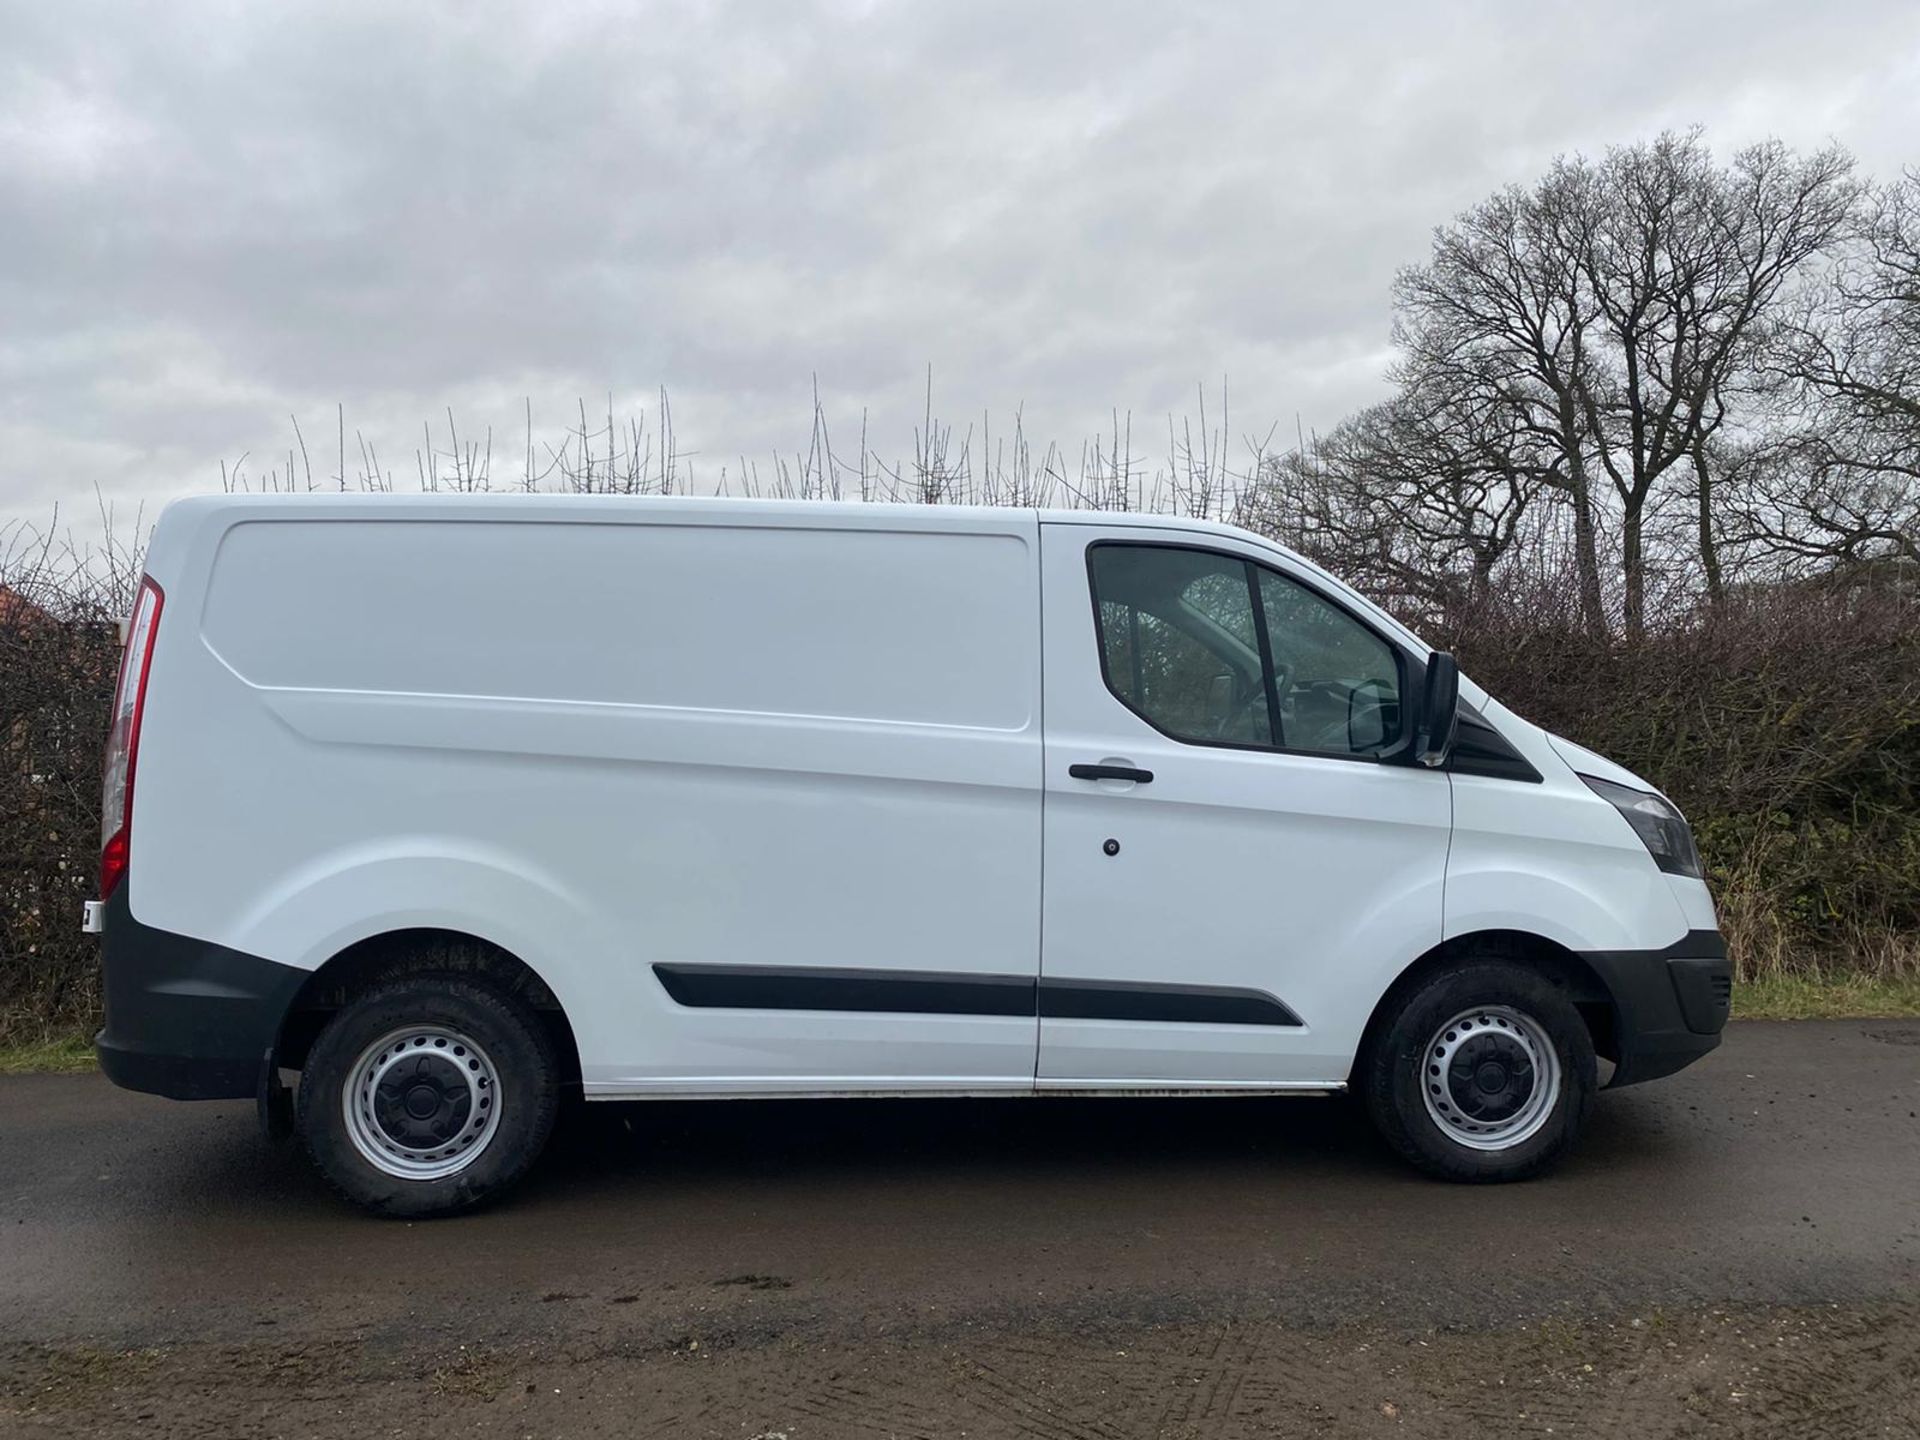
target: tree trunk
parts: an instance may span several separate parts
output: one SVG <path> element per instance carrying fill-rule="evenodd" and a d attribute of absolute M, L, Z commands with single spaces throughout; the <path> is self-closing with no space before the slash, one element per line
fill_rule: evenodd
<path fill-rule="evenodd" d="M 1724 598 L 1724 584 L 1712 523 L 1712 484 L 1707 458 L 1701 448 L 1696 445 L 1692 457 L 1696 476 L 1698 541 L 1708 602 L 1714 608 L 1719 608 Z"/>
<path fill-rule="evenodd" d="M 1580 435 L 1572 395 L 1564 392 L 1559 395 L 1559 441 L 1566 458 L 1568 469 L 1567 488 L 1571 497 L 1574 517 L 1575 551 L 1583 625 L 1590 635 L 1603 636 L 1606 630 L 1604 597 L 1601 585 L 1595 524 L 1584 454 L 1580 447 Z"/>
<path fill-rule="evenodd" d="M 1643 543 L 1644 498 L 1628 496 L 1622 514 L 1623 619 L 1626 638 L 1636 641 L 1643 637 L 1645 628 L 1645 575 Z"/>
<path fill-rule="evenodd" d="M 1576 483 L 1571 489 L 1574 519 L 1575 553 L 1583 624 L 1588 633 L 1597 637 L 1606 632 L 1604 598 L 1601 584 L 1596 533 L 1591 498 L 1586 486 L 1583 470 L 1576 466 Z"/>
<path fill-rule="evenodd" d="M 1485 613 L 1491 594 L 1491 573 L 1495 558 L 1489 551 L 1477 551 L 1474 555 L 1470 578 L 1468 603 L 1472 614 L 1477 617 Z"/>

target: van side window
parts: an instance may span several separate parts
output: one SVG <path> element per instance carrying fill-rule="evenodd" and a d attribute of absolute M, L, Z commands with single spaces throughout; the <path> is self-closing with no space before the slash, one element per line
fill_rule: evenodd
<path fill-rule="evenodd" d="M 1340 607 L 1274 571 L 1258 567 L 1258 586 L 1279 690 L 1286 748 L 1311 752 L 1356 755 L 1375 755 L 1400 738 L 1400 669 L 1393 648 Z"/>
<path fill-rule="evenodd" d="M 1205 552 L 1153 546 L 1106 544 L 1090 551 L 1107 683 L 1117 697 L 1159 729 L 1181 740 L 1270 747 L 1274 739 L 1248 567 L 1238 560 Z"/>
<path fill-rule="evenodd" d="M 1393 648 L 1341 608 L 1277 572 L 1230 556 L 1174 546 L 1105 542 L 1091 547 L 1089 558 L 1105 680 L 1116 697 L 1162 732 L 1182 741 L 1353 756 L 1378 755 L 1401 735 L 1400 670 Z"/>

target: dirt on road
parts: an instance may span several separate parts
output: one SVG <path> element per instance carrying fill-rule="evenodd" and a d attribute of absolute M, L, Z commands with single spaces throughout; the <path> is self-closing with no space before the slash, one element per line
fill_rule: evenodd
<path fill-rule="evenodd" d="M 1602 1096 L 1580 1152 L 1550 1179 L 1511 1188 L 1448 1187 L 1418 1178 L 1384 1155 L 1348 1104 L 1299 1100 L 747 1103 L 590 1107 L 571 1117 L 535 1180 L 492 1212 L 424 1225 L 370 1220 L 334 1201 L 294 1153 L 257 1139 L 248 1106 L 186 1106 L 120 1093 L 93 1076 L 0 1079 L 0 1435 L 633 1436 L 995 1436 L 1920 1435 L 1920 1023 L 1736 1024 L 1721 1052 L 1672 1081 Z"/>

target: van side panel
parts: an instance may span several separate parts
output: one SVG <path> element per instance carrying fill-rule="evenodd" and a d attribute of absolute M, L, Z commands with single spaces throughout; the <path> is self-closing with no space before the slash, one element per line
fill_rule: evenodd
<path fill-rule="evenodd" d="M 199 530 L 170 563 L 177 576 L 156 655 L 136 801 L 131 901 L 140 922 L 308 970 L 364 936 L 416 925 L 460 929 L 503 945 L 538 971 L 569 1012 L 589 1094 L 808 1089 L 1031 1086 L 1037 1021 L 1029 1014 L 826 1011 L 760 1006 L 750 976 L 771 965 L 954 979 L 983 993 L 1037 976 L 1040 899 L 1039 615 L 1036 524 L 1030 512 L 954 520 L 904 509 L 823 507 L 805 520 L 719 505 L 480 507 L 447 518 L 367 501 L 325 510 L 240 502 L 198 508 Z M 750 981 L 714 989 L 728 1004 L 677 1004 L 654 966 L 720 968 Z"/>
<path fill-rule="evenodd" d="M 1552 750 L 1536 748 L 1530 758 L 1541 778 L 1533 783 L 1467 774 L 1454 775 L 1454 830 L 1446 881 L 1446 937 L 1451 938 L 1489 930 L 1534 933 L 1576 952 L 1663 948 L 1686 935 L 1689 923 L 1665 878 L 1650 862 L 1643 844 Z M 1531 739 L 1524 723 L 1497 709 L 1505 735 L 1518 745 Z"/>
<path fill-rule="evenodd" d="M 318 525 L 254 520 L 231 527 L 220 545 L 201 623 L 207 645 L 252 686 L 509 698 L 1020 731 L 1036 705 L 1021 663 L 1031 659 L 1037 618 L 1025 600 L 1029 548 L 1019 536 L 732 526 L 343 521 Z"/>

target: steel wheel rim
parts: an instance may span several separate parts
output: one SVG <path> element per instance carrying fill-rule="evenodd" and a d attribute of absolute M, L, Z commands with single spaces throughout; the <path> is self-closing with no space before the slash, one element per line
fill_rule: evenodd
<path fill-rule="evenodd" d="M 1478 1151 L 1504 1151 L 1525 1143 L 1544 1127 L 1557 1105 L 1563 1083 L 1559 1054 L 1543 1027 L 1532 1016 L 1508 1006 L 1483 1006 L 1463 1011 L 1436 1030 L 1423 1049 L 1418 1064 L 1418 1076 L 1427 1113 L 1441 1132 L 1454 1142 Z"/>
<path fill-rule="evenodd" d="M 500 1122 L 501 1100 L 498 1073 L 486 1052 L 466 1035 L 442 1025 L 423 1025 L 391 1031 L 364 1049 L 350 1069 L 341 1095 L 348 1136 L 360 1156 L 382 1173 L 400 1179 L 429 1182 L 458 1173 L 475 1162 L 491 1142 Z"/>

